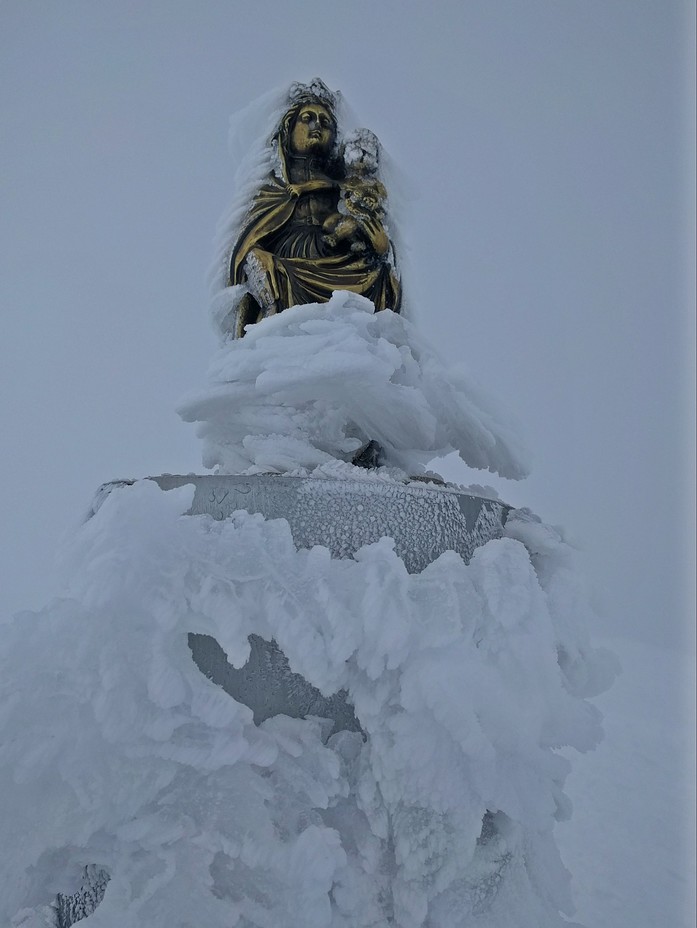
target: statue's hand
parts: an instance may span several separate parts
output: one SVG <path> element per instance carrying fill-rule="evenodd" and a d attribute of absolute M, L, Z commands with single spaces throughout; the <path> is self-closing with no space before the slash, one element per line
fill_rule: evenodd
<path fill-rule="evenodd" d="M 388 253 L 390 245 L 389 238 L 380 221 L 375 218 L 362 220 L 361 225 L 373 249 L 378 256 L 383 257 Z"/>
<path fill-rule="evenodd" d="M 262 303 L 267 308 L 278 300 L 280 296 L 275 272 L 273 255 L 260 248 L 256 247 L 249 250 L 246 256 L 244 264 L 248 281 L 255 296 L 258 296 Z"/>
<path fill-rule="evenodd" d="M 260 248 L 257 247 L 250 249 L 247 257 L 252 263 L 256 262 L 261 269 L 267 274 L 272 274 L 274 267 L 272 254 Z"/>

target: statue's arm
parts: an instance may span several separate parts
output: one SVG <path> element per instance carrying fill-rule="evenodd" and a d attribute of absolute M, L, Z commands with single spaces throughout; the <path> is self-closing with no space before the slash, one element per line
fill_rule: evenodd
<path fill-rule="evenodd" d="M 302 195 L 318 191 L 335 189 L 339 186 L 336 182 L 327 178 L 325 179 L 315 179 L 305 182 L 297 184 L 288 184 L 286 188 L 291 197 L 296 198 Z"/>

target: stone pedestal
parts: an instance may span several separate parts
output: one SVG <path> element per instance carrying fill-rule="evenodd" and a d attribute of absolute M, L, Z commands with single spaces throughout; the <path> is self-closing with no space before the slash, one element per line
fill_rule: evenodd
<path fill-rule="evenodd" d="M 286 518 L 297 548 L 325 545 L 334 557 L 350 558 L 357 550 L 386 536 L 393 538 L 396 551 L 410 573 L 417 573 L 447 550 L 454 550 L 468 562 L 475 548 L 501 535 L 510 507 L 498 501 L 468 494 L 450 486 L 416 482 L 404 483 L 367 476 L 360 479 L 336 479 L 271 475 L 187 475 L 164 475 L 153 478 L 164 491 L 190 484 L 195 488 L 190 515 L 208 515 L 217 520 L 227 519 L 236 509 L 260 514 L 269 519 Z M 253 711 L 256 724 L 280 713 L 300 718 L 312 715 L 333 719 L 334 730 L 361 730 L 344 690 L 327 697 L 290 668 L 288 660 L 275 642 L 250 635 L 251 654 L 247 663 L 240 669 L 233 668 L 217 641 L 208 635 L 190 634 L 189 643 L 195 663 L 206 676 Z M 105 485 L 106 492 L 118 484 Z"/>
<path fill-rule="evenodd" d="M 498 501 L 468 494 L 449 486 L 418 482 L 404 483 L 367 477 L 363 479 L 336 479 L 271 475 L 240 476 L 236 475 L 174 476 L 165 475 L 151 478 L 164 490 L 191 484 L 195 489 L 190 515 L 206 514 L 219 521 L 240 509 L 272 519 L 286 518 L 297 548 L 325 545 L 334 557 L 349 558 L 360 548 L 387 536 L 394 539 L 396 552 L 411 573 L 418 573 L 445 551 L 454 550 L 468 562 L 476 547 L 501 534 L 510 507 Z"/>

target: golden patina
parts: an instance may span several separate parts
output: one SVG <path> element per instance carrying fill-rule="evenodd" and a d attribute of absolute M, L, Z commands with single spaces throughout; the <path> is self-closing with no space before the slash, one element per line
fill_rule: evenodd
<path fill-rule="evenodd" d="M 243 284 L 246 291 L 237 307 L 234 337 L 243 337 L 245 326 L 294 305 L 328 301 L 334 290 L 348 290 L 370 298 L 378 311 L 387 308 L 400 312 L 401 288 L 395 266 L 394 253 L 386 225 L 386 190 L 379 177 L 379 142 L 373 134 L 363 129 L 341 140 L 338 135 L 335 97 L 318 78 L 309 85 L 292 85 L 288 107 L 271 141 L 276 151 L 278 165 L 255 194 L 230 258 L 229 285 Z"/>

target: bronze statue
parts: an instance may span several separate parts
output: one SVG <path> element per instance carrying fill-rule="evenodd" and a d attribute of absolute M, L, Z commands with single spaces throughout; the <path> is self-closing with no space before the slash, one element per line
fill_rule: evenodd
<path fill-rule="evenodd" d="M 277 158 L 277 168 L 256 193 L 231 254 L 228 284 L 244 284 L 246 291 L 237 308 L 234 337 L 243 337 L 245 326 L 294 305 L 327 301 L 335 290 L 347 290 L 361 294 L 373 302 L 377 310 L 388 308 L 400 312 L 401 288 L 396 271 L 392 246 L 385 226 L 386 189 L 379 179 L 379 142 L 368 130 L 359 130 L 342 141 L 338 138 L 335 95 L 317 78 L 309 85 L 293 84 L 289 96 L 289 106 L 272 139 Z"/>

